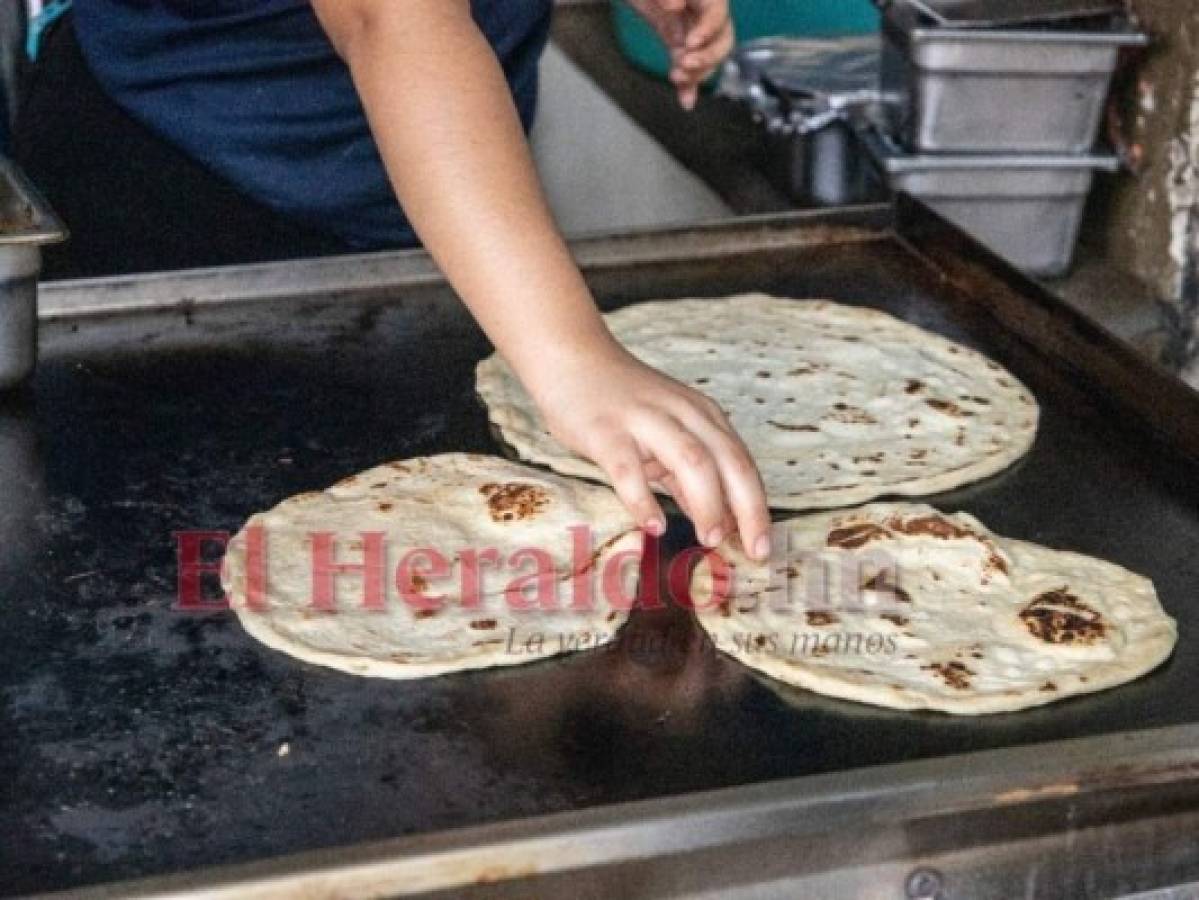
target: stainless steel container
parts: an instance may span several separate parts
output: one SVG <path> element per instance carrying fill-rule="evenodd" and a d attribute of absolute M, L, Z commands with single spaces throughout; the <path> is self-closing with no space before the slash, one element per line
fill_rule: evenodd
<path fill-rule="evenodd" d="M 893 128 L 908 149 L 917 152 L 1087 153 L 1095 143 L 1104 103 L 1120 47 L 1145 44 L 1148 37 L 1116 22 L 1107 30 L 1075 30 L 1054 28 L 987 30 L 930 26 L 908 6 L 896 3 L 884 15 L 880 88 L 903 97 Z"/>
<path fill-rule="evenodd" d="M 1096 171 L 1115 172 L 1120 167 L 1116 156 L 1078 155 L 910 155 L 873 131 L 863 135 L 863 140 L 891 188 L 916 197 L 1019 268 L 1031 274 L 1048 277 L 1064 274 L 1070 266 L 1087 195 Z"/>
<path fill-rule="evenodd" d="M 12 388 L 22 383 L 33 371 L 37 354 L 37 284 L 41 266 L 40 245 L 62 240 L 67 236 L 64 227 L 20 171 L 9 161 L 0 157 L 0 390 Z"/>
<path fill-rule="evenodd" d="M 888 101 L 878 90 L 878 41 L 876 36 L 823 39 L 763 38 L 740 45 L 724 69 L 719 90 L 720 95 L 746 103 L 764 132 L 769 177 L 797 203 L 810 206 L 846 205 L 880 199 L 882 189 L 850 123 L 877 117 L 876 108 Z"/>

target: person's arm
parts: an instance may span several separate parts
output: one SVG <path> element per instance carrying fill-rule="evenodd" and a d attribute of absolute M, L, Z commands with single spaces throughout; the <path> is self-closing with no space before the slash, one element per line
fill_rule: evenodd
<path fill-rule="evenodd" d="M 554 436 L 606 471 L 623 502 L 648 531 L 661 532 L 665 520 L 647 482 L 655 478 L 669 488 L 693 521 L 700 539 L 712 546 L 736 528 L 750 553 L 767 549 L 769 521 L 757 468 L 719 409 L 709 399 L 638 362 L 612 339 L 547 207 L 505 78 L 493 51 L 473 20 L 468 0 L 312 0 L 319 19 L 351 71 L 397 196 L 422 242 L 541 409 Z"/>

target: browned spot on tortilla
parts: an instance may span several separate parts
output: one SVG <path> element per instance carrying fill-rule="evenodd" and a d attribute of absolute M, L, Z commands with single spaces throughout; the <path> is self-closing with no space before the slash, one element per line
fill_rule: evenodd
<path fill-rule="evenodd" d="M 811 374 L 828 368 L 828 364 L 816 363 L 810 363 L 801 365 L 787 372 L 787 376 L 799 376 Z"/>
<path fill-rule="evenodd" d="M 908 427 L 913 428 L 917 427 L 920 423 L 920 420 L 917 418 L 912 418 L 908 420 Z"/>
<path fill-rule="evenodd" d="M 718 604 L 717 609 L 719 615 L 726 618 L 731 616 L 730 601 L 727 599 Z"/>
<path fill-rule="evenodd" d="M 976 674 L 960 661 L 953 660 L 946 662 L 936 662 L 920 667 L 924 670 L 932 671 L 944 681 L 946 685 L 956 690 L 968 690 L 971 684 L 970 677 Z"/>
<path fill-rule="evenodd" d="M 841 621 L 834 613 L 826 611 L 806 611 L 805 616 L 808 625 L 815 627 L 820 627 L 837 624 Z"/>
<path fill-rule="evenodd" d="M 1007 574 L 1009 570 L 1006 562 L 991 541 L 973 530 L 938 515 L 928 515 L 904 519 L 899 516 L 894 516 L 887 521 L 886 525 L 894 531 L 913 536 L 926 536 L 942 539 L 970 539 L 978 541 L 987 549 L 988 555 L 986 566 L 989 571 L 996 571 Z"/>
<path fill-rule="evenodd" d="M 978 536 L 974 531 L 937 515 L 926 515 L 904 519 L 899 516 L 892 516 L 887 523 L 888 527 L 900 533 L 916 536 L 928 536 L 945 539 L 977 538 Z"/>
<path fill-rule="evenodd" d="M 413 614 L 415 619 L 425 619 L 434 616 L 438 613 L 438 610 L 434 608 L 422 608 L 414 611 Z"/>
<path fill-rule="evenodd" d="M 1018 614 L 1032 636 L 1049 644 L 1069 644 L 1090 645 L 1106 637 L 1107 626 L 1100 613 L 1070 593 L 1064 587 L 1038 595 Z"/>
<path fill-rule="evenodd" d="M 891 623 L 897 627 L 902 628 L 906 627 L 910 621 L 908 618 L 895 614 L 881 614 L 880 618 Z"/>
<path fill-rule="evenodd" d="M 371 485 L 370 486 L 371 489 L 381 489 L 387 487 L 387 482 L 379 482 Z"/>
<path fill-rule="evenodd" d="M 1041 686 L 1039 690 L 1043 692 L 1053 692 L 1058 690 L 1057 685 L 1051 681 L 1047 681 Z"/>
<path fill-rule="evenodd" d="M 377 506 L 378 510 L 383 512 L 387 512 L 394 508 L 394 503 L 388 501 L 378 502 Z"/>
<path fill-rule="evenodd" d="M 406 464 L 399 462 L 393 462 L 388 464 L 390 468 L 396 471 L 403 473 L 407 473 L 410 471 L 408 466 Z"/>
<path fill-rule="evenodd" d="M 757 377 L 766 379 L 771 377 L 771 373 L 766 370 L 760 370 L 756 372 Z"/>
<path fill-rule="evenodd" d="M 789 565 L 776 570 L 778 573 L 784 575 L 788 578 L 798 578 L 800 575 L 800 569 L 795 565 Z"/>
<path fill-rule="evenodd" d="M 826 541 L 827 546 L 845 549 L 858 549 L 873 540 L 889 538 L 888 532 L 880 526 L 867 522 L 846 525 L 832 530 L 828 533 Z"/>
<path fill-rule="evenodd" d="M 487 499 L 491 518 L 497 522 L 509 522 L 529 519 L 541 512 L 550 502 L 549 493 L 544 489 L 535 485 L 513 482 L 500 485 L 492 483 L 483 484 L 479 490 Z"/>
<path fill-rule="evenodd" d="M 909 452 L 909 458 L 913 460 L 922 460 L 927 456 L 928 450 L 926 449 L 915 449 Z"/>
<path fill-rule="evenodd" d="M 819 427 L 812 425 L 791 425 L 773 420 L 767 420 L 767 424 L 781 430 L 796 432 L 819 432 Z"/>
<path fill-rule="evenodd" d="M 882 451 L 871 454 L 854 456 L 853 461 L 858 464 L 868 463 L 881 463 L 885 460 L 885 455 Z"/>
<path fill-rule="evenodd" d="M 701 377 L 697 378 L 695 383 L 700 385 L 707 384 L 711 381 L 708 377 Z"/>
<path fill-rule="evenodd" d="M 482 619 L 480 620 L 474 620 L 470 622 L 470 628 L 477 630 L 494 630 L 497 626 L 497 621 L 494 619 Z"/>
<path fill-rule="evenodd" d="M 759 635 L 754 638 L 754 644 L 757 648 L 761 648 L 765 646 L 767 642 L 767 639 L 765 635 Z"/>
<path fill-rule="evenodd" d="M 924 401 L 930 408 L 949 416 L 961 418 L 974 416 L 974 413 L 964 409 L 953 402 L 934 398 L 929 398 Z"/>
<path fill-rule="evenodd" d="M 865 410 L 859 407 L 840 402 L 833 404 L 832 411 L 823 418 L 847 424 L 877 424 L 877 419 Z"/>
<path fill-rule="evenodd" d="M 886 577 L 886 573 L 879 573 L 870 578 L 861 585 L 861 590 L 866 590 L 880 592 L 888 592 L 892 594 L 895 600 L 909 604 L 913 602 L 910 595 Z"/>
<path fill-rule="evenodd" d="M 915 379 L 911 379 L 906 383 L 905 392 L 908 394 L 916 394 L 924 388 L 923 382 Z"/>
<path fill-rule="evenodd" d="M 616 610 L 610 611 L 606 617 L 606 622 L 613 622 L 617 617 L 619 613 Z"/>

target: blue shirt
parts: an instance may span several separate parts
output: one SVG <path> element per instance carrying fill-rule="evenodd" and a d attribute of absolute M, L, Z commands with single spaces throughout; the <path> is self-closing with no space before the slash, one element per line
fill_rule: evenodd
<path fill-rule="evenodd" d="M 371 249 L 417 243 L 392 191 L 347 68 L 335 52 L 307 0 L 75 0 L 75 29 L 87 63 L 108 94 L 135 118 L 259 202 L 307 226 L 340 237 L 354 248 Z M 472 0 L 473 16 L 500 59 L 526 130 L 531 123 L 536 100 L 538 59 L 548 33 L 551 0 Z"/>

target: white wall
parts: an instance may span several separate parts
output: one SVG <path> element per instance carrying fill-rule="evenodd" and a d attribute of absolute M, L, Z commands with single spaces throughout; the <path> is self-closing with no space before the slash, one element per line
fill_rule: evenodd
<path fill-rule="evenodd" d="M 551 204 L 563 230 L 572 235 L 690 222 L 730 216 L 731 212 L 708 187 L 679 164 L 624 113 L 562 53 L 551 45 L 542 60 L 538 117 L 531 138 L 535 158 Z"/>

